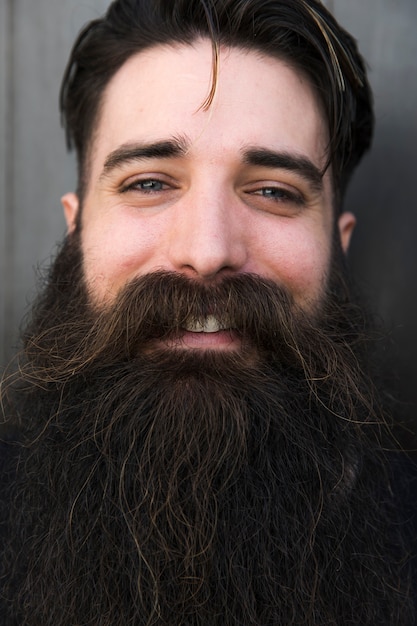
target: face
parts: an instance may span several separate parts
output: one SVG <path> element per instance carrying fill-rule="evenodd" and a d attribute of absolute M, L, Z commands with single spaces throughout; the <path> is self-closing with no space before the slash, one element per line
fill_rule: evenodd
<path fill-rule="evenodd" d="M 323 294 L 329 269 L 334 228 L 331 176 L 329 169 L 323 176 L 328 138 L 321 106 L 307 78 L 280 60 L 236 48 L 221 49 L 219 76 L 214 101 L 208 109 L 202 107 L 211 85 L 212 51 L 210 41 L 200 40 L 191 45 L 153 47 L 130 58 L 113 77 L 106 90 L 92 148 L 89 180 L 81 211 L 81 237 L 86 281 L 93 301 L 99 305 L 110 304 L 124 285 L 137 276 L 161 270 L 172 271 L 208 284 L 214 284 L 227 275 L 249 273 L 276 281 L 290 291 L 296 303 L 308 310 L 314 310 Z M 206 320 L 203 334 L 191 328 L 186 331 L 184 342 L 187 347 L 221 347 L 233 343 L 212 320 Z M 80 209 L 76 194 L 67 194 L 63 201 L 69 231 L 74 230 Z M 342 245 L 346 250 L 354 220 L 353 216 L 344 213 L 338 222 Z"/>

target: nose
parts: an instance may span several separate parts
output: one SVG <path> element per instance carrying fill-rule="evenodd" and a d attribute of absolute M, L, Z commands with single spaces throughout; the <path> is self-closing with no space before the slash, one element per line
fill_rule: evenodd
<path fill-rule="evenodd" d="M 169 263 L 173 270 L 185 274 L 191 278 L 212 279 L 220 275 L 228 273 L 242 271 L 248 259 L 248 253 L 243 223 L 239 211 L 238 202 L 225 195 L 201 194 L 196 193 L 181 201 L 173 215 L 169 246 Z"/>

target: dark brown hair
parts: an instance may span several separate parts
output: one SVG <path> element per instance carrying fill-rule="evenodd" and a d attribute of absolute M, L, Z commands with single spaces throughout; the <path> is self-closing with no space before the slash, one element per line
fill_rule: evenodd
<path fill-rule="evenodd" d="M 69 148 L 75 147 L 78 159 L 80 192 L 85 184 L 89 150 L 98 118 L 104 90 L 113 76 L 129 57 L 149 47 L 160 44 L 177 43 L 188 44 L 201 36 L 210 38 L 216 51 L 220 44 L 256 50 L 268 55 L 285 59 L 308 76 L 322 101 L 328 124 L 330 141 L 328 162 L 332 164 L 335 188 L 340 201 L 353 170 L 371 143 L 373 124 L 372 98 L 363 62 L 353 38 L 343 30 L 323 5 L 318 0 L 115 0 L 110 6 L 105 16 L 88 24 L 80 34 L 74 45 L 63 80 L 60 98 L 61 113 Z"/>

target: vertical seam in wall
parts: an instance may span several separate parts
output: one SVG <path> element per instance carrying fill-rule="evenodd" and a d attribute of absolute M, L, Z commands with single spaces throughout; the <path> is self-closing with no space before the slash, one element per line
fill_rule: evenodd
<path fill-rule="evenodd" d="M 10 356 L 10 330 L 13 326 L 13 292 L 12 288 L 13 274 L 13 254 L 15 242 L 15 227 L 13 218 L 14 200 L 14 186 L 15 124 L 15 57 L 14 53 L 15 19 L 14 7 L 16 0 L 8 0 L 6 11 L 7 28 L 6 43 L 6 89 L 5 134 L 5 186 L 4 195 L 5 203 L 4 224 L 5 228 L 4 243 L 4 266 L 5 270 L 3 311 L 4 316 L 3 339 L 3 359 Z"/>

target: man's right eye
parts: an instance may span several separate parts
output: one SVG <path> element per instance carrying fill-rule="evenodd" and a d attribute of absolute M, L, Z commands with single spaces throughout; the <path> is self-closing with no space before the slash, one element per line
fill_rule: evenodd
<path fill-rule="evenodd" d="M 136 180 L 128 184 L 122 188 L 122 192 L 133 191 L 137 191 L 145 193 L 151 193 L 163 191 L 170 187 L 164 182 L 158 179 L 149 178 L 145 179 Z"/>

